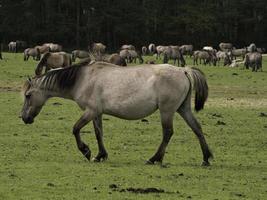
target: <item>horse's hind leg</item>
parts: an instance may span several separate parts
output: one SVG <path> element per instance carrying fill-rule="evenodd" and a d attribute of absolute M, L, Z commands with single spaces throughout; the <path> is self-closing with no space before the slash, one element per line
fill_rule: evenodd
<path fill-rule="evenodd" d="M 93 161 L 98 162 L 102 161 L 100 160 L 105 160 L 109 157 L 108 156 L 107 152 L 104 146 L 103 140 L 103 136 L 102 119 L 102 115 L 99 116 L 93 120 L 93 123 L 96 137 L 98 145 L 98 147 L 99 151 L 97 155 L 93 160 Z"/>
<path fill-rule="evenodd" d="M 173 113 L 162 113 L 161 111 L 161 119 L 163 135 L 162 141 L 157 151 L 147 162 L 147 164 L 153 164 L 156 162 L 162 162 L 165 152 L 165 150 L 170 140 L 172 135 L 173 135 Z"/>
<path fill-rule="evenodd" d="M 189 105 L 190 106 L 186 105 L 191 103 L 189 102 L 185 102 L 178 110 L 178 112 L 183 118 L 196 135 L 197 136 L 202 150 L 203 156 L 203 161 L 202 165 L 205 166 L 211 165 L 209 163 L 209 158 L 213 157 L 213 156 L 207 144 L 200 125 L 194 116 L 191 110 L 191 106 Z"/>
<path fill-rule="evenodd" d="M 80 134 L 80 130 L 94 118 L 94 117 L 91 112 L 86 111 L 76 123 L 73 128 L 73 133 L 75 137 L 77 144 L 78 149 L 79 149 L 84 156 L 90 161 L 91 153 L 90 149 L 89 148 L 81 139 Z"/>

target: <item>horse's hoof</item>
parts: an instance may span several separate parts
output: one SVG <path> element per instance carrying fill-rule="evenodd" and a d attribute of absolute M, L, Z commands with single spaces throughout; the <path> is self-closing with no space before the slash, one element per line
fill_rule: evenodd
<path fill-rule="evenodd" d="M 207 167 L 211 165 L 210 164 L 208 161 L 203 161 L 202 164 L 203 167 Z"/>
<path fill-rule="evenodd" d="M 147 165 L 154 165 L 154 162 L 150 161 L 152 160 L 148 160 L 144 163 Z"/>
<path fill-rule="evenodd" d="M 95 157 L 91 160 L 94 162 L 100 162 L 101 160 Z"/>
<path fill-rule="evenodd" d="M 91 153 L 89 149 L 84 155 L 89 162 L 91 158 Z"/>
<path fill-rule="evenodd" d="M 106 161 L 108 158 L 107 154 L 102 156 L 97 156 L 92 159 L 93 162 L 97 162 Z"/>

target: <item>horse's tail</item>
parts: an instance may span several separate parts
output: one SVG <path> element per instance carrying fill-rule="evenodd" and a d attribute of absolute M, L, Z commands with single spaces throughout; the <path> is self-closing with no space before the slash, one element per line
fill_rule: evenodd
<path fill-rule="evenodd" d="M 192 86 L 195 91 L 195 109 L 197 112 L 203 109 L 204 107 L 204 105 L 208 97 L 208 86 L 207 81 L 204 74 L 200 69 L 192 67 L 193 68 L 186 68 L 187 76 L 189 79 Z"/>

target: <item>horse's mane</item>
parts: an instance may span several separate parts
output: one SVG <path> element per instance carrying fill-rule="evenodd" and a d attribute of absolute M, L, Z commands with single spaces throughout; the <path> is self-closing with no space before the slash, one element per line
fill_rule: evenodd
<path fill-rule="evenodd" d="M 76 81 L 80 71 L 82 67 L 88 65 L 88 62 L 83 62 L 81 63 L 75 64 L 69 67 L 61 69 L 57 69 L 49 71 L 49 72 L 42 76 L 43 77 L 40 86 L 40 88 L 47 90 L 56 87 L 60 90 L 71 89 L 74 85 Z"/>

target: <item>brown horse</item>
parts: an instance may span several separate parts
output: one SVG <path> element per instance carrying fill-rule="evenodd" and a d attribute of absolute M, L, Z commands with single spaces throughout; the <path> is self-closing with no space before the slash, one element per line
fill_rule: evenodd
<path fill-rule="evenodd" d="M 115 53 L 113 54 L 111 54 L 108 59 L 107 62 L 120 66 L 127 66 L 125 59 L 120 56 L 119 54 Z"/>
<path fill-rule="evenodd" d="M 28 48 L 24 50 L 24 61 L 27 61 L 28 60 L 30 56 L 32 56 L 34 60 L 40 60 L 41 54 L 39 48 Z"/>
<path fill-rule="evenodd" d="M 33 47 L 37 49 L 38 48 L 41 54 L 46 54 L 44 53 L 50 52 L 50 50 L 49 46 L 43 45 L 42 46 L 38 45 L 37 46 Z"/>
<path fill-rule="evenodd" d="M 75 50 L 73 51 L 72 52 L 72 62 L 75 62 L 76 58 L 82 59 L 89 58 L 90 57 L 90 53 L 86 51 L 80 50 Z"/>
<path fill-rule="evenodd" d="M 41 46 L 45 46 L 49 47 L 50 52 L 61 52 L 62 50 L 62 46 L 58 44 L 52 43 L 45 43 Z"/>
<path fill-rule="evenodd" d="M 202 150 L 203 158 L 203 165 L 209 165 L 209 158 L 213 156 L 207 144 L 200 125 L 192 113 L 191 104 L 191 95 L 194 88 L 196 93 L 195 100 L 195 110 L 198 111 L 204 108 L 205 102 L 208 96 L 208 87 L 205 76 L 199 69 L 189 68 L 181 68 L 167 64 L 153 65 L 145 65 L 125 67 L 121 67 L 103 62 L 96 62 L 90 65 L 79 65 L 51 71 L 44 75 L 27 81 L 24 86 L 24 102 L 21 115 L 24 123 L 29 124 L 34 123 L 34 118 L 38 115 L 46 101 L 52 97 L 58 97 L 70 99 L 77 103 L 84 113 L 74 126 L 73 131 L 77 144 L 78 148 L 85 157 L 90 161 L 91 155 L 90 148 L 81 139 L 80 134 L 80 130 L 92 120 L 94 125 L 99 151 L 93 161 L 99 161 L 107 159 L 108 155 L 103 142 L 102 115 L 107 114 L 123 119 L 132 120 L 138 120 L 150 115 L 158 109 L 160 114 L 163 136 L 161 143 L 157 151 L 146 163 L 153 164 L 156 162 L 162 162 L 167 146 L 173 134 L 173 121 L 175 113 L 179 113 L 196 135 L 199 141 Z"/>
<path fill-rule="evenodd" d="M 38 64 L 35 71 L 35 74 L 38 76 L 42 74 L 43 67 L 45 66 L 45 72 L 46 72 L 51 69 L 59 68 L 63 68 L 68 67 L 70 66 L 72 62 L 71 61 L 71 56 L 68 54 L 64 52 L 60 52 L 54 53 L 48 52 L 44 54 L 44 55 Z"/>

